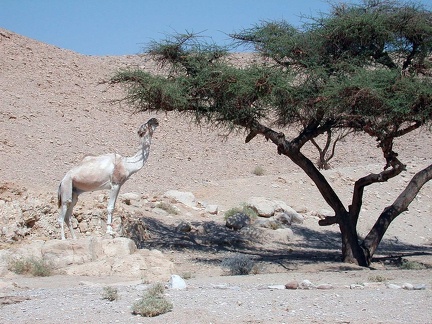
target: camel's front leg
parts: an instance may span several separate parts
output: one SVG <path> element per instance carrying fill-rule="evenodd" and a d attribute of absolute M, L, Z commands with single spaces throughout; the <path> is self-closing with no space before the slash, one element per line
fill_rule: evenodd
<path fill-rule="evenodd" d="M 65 216 L 64 220 L 70 231 L 73 239 L 76 239 L 76 235 L 75 235 L 72 223 L 73 209 L 76 204 L 78 200 L 78 195 L 75 193 L 73 193 L 72 196 L 72 202 L 69 204 L 68 205 Z"/>
<path fill-rule="evenodd" d="M 113 185 L 110 192 L 108 205 L 107 210 L 108 211 L 107 218 L 107 233 L 110 234 L 114 234 L 112 227 L 112 216 L 115 206 L 116 202 L 120 189 L 121 186 L 117 184 L 113 184 Z"/>

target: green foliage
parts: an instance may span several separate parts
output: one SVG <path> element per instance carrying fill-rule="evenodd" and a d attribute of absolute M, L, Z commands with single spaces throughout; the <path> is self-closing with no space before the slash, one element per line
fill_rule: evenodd
<path fill-rule="evenodd" d="M 422 270 L 426 269 L 426 266 L 423 264 L 419 262 L 415 261 L 411 261 L 406 259 L 402 259 L 400 263 L 399 268 L 405 270 Z"/>
<path fill-rule="evenodd" d="M 193 34 L 176 35 L 160 43 L 152 43 L 147 52 L 169 70 L 168 76 L 155 76 L 140 70 L 122 70 L 110 82 L 124 84 L 127 90 L 126 101 L 138 110 L 173 111 L 192 114 L 197 122 L 208 122 L 220 127 L 251 127 L 254 122 L 273 115 L 279 125 L 299 124 L 304 127 L 314 121 L 319 126 L 330 129 L 343 127 L 364 130 L 366 124 L 376 132 L 380 129 L 416 122 L 422 124 L 430 122 L 432 106 L 432 81 L 417 75 L 428 68 L 427 56 L 432 52 L 432 13 L 419 6 L 384 1 L 366 1 L 361 5 L 334 5 L 332 14 L 310 19 L 302 29 L 295 28 L 286 22 L 265 22 L 230 36 L 240 44 L 249 44 L 260 54 L 270 60 L 271 64 L 259 63 L 241 67 L 230 65 L 226 59 L 226 49 L 200 42 L 202 38 Z"/>
<path fill-rule="evenodd" d="M 134 315 L 140 315 L 144 317 L 153 317 L 171 311 L 173 307 L 172 303 L 166 300 L 163 295 L 165 289 L 163 285 L 159 283 L 151 286 L 143 297 L 132 306 L 132 310 Z"/>
<path fill-rule="evenodd" d="M 36 258 L 30 257 L 32 258 L 21 258 L 13 259 L 9 260 L 8 267 L 9 270 L 17 274 L 21 274 L 28 275 L 43 277 L 52 275 L 53 267 L 51 263 L 41 258 Z"/>
<path fill-rule="evenodd" d="M 251 273 L 252 272 L 257 273 L 257 267 L 255 263 L 251 258 L 247 256 L 242 254 L 239 254 L 232 257 L 225 258 L 222 262 L 221 265 L 223 268 L 227 268 L 230 274 L 233 275 L 247 275 Z"/>
<path fill-rule="evenodd" d="M 239 207 L 234 207 L 228 210 L 224 213 L 224 219 L 226 220 L 230 217 L 238 213 L 242 213 L 248 216 L 249 216 L 250 219 L 255 219 L 259 216 L 258 215 L 255 209 L 248 205 L 244 204 L 243 206 Z"/>
<path fill-rule="evenodd" d="M 108 286 L 103 288 L 102 299 L 105 299 L 109 301 L 114 301 L 119 299 L 118 290 L 119 289 L 112 287 Z"/>

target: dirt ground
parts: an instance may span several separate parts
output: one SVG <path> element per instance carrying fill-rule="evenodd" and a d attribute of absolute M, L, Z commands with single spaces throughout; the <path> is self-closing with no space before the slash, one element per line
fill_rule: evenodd
<path fill-rule="evenodd" d="M 244 144 L 244 134 L 226 134 L 203 125 L 192 125 L 186 117 L 170 115 L 155 115 L 161 123 L 154 135 L 150 156 L 145 167 L 123 186 L 121 193 L 133 192 L 147 197 L 150 202 L 171 189 L 192 192 L 200 202 L 219 206 L 219 214 L 211 215 L 192 209 L 174 216 L 148 216 L 147 221 L 153 234 L 146 243 L 146 247 L 159 249 L 175 264 L 177 274 L 187 278 L 187 290 L 166 290 L 166 296 L 173 304 L 173 311 L 154 318 L 143 318 L 131 314 L 131 307 L 149 285 L 143 280 L 127 280 L 121 277 L 81 277 L 58 275 L 43 278 L 20 276 L 10 273 L 0 279 L 0 323 L 285 323 L 432 323 L 432 317 L 432 245 L 431 205 L 432 185 L 426 184 L 407 212 L 394 221 L 380 246 L 370 270 L 339 263 L 340 243 L 337 226 L 319 227 L 317 215 L 328 208 L 313 185 L 291 161 L 276 154 L 276 148 L 262 138 L 256 138 L 250 143 Z M 123 103 L 112 103 L 123 96 L 122 89 L 109 86 L 104 82 L 120 68 L 136 66 L 158 73 L 159 69 L 151 60 L 142 56 L 103 57 L 85 56 L 26 38 L 0 28 L 0 187 L 0 201 L 22 200 L 28 203 L 34 196 L 56 209 L 57 187 L 64 174 L 87 154 L 99 155 L 110 151 L 132 156 L 138 147 L 137 128 L 154 115 L 141 113 L 136 115 Z M 180 222 L 223 224 L 223 211 L 242 205 L 250 196 L 281 200 L 305 216 L 305 223 L 292 226 L 294 238 L 284 245 L 270 238 L 255 245 L 200 244 L 175 235 L 174 227 Z M 366 235 L 380 211 L 394 200 L 415 172 L 432 162 L 432 134 L 422 129 L 395 144 L 400 159 L 407 164 L 407 171 L 397 179 L 367 188 L 359 226 L 359 234 Z M 380 153 L 371 139 L 357 134 L 339 146 L 331 168 L 323 173 L 348 206 L 354 181 L 363 175 L 382 171 L 383 162 Z M 248 254 L 259 266 L 258 274 L 243 276 L 228 276 L 220 266 L 222 259 L 238 253 Z M 328 289 L 278 289 L 287 282 L 308 280 L 315 285 L 329 284 Z M 77 209 L 93 209 L 100 193 L 82 194 Z M 108 285 L 118 288 L 120 296 L 118 301 L 111 302 L 101 299 L 102 289 Z M 425 265 L 422 270 L 404 270 L 399 266 L 403 259 Z M 120 204 L 117 212 L 142 212 Z M 265 175 L 257 176 L 252 172 L 257 165 L 263 168 Z M 245 54 L 236 54 L 234 59 L 240 61 L 251 58 Z M 37 232 L 23 239 L 27 243 L 38 236 Z M 307 147 L 306 153 L 316 157 L 313 147 Z M 400 288 L 407 283 L 417 288 L 413 290 Z M 289 136 L 293 130 L 281 129 Z M 59 233 L 55 231 L 50 239 L 58 237 Z"/>

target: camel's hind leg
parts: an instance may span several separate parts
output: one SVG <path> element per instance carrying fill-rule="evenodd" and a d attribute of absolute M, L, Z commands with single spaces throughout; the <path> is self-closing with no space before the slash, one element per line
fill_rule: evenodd
<path fill-rule="evenodd" d="M 72 196 L 72 200 L 70 204 L 68 205 L 65 216 L 64 221 L 68 227 L 71 233 L 72 238 L 75 239 L 76 239 L 76 234 L 75 236 L 74 230 L 72 224 L 72 215 L 73 209 L 76 204 L 78 200 L 78 195 L 75 193 L 73 193 Z M 63 235 L 64 235 L 64 231 L 62 226 Z"/>
<path fill-rule="evenodd" d="M 73 192 L 72 184 L 72 180 L 66 175 L 62 181 L 59 187 L 58 192 L 58 202 L 60 210 L 58 221 L 60 225 L 61 231 L 61 239 L 65 241 L 64 225 L 65 221 L 71 232 L 72 237 L 75 238 L 75 235 L 70 221 L 72 213 L 72 210 L 77 201 L 77 194 Z"/>

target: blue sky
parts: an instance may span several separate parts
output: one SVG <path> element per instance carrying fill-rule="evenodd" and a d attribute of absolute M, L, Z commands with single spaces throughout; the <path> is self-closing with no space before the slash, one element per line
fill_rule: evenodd
<path fill-rule="evenodd" d="M 159 40 L 170 34 L 189 32 L 199 33 L 212 38 L 216 43 L 222 44 L 228 40 L 227 34 L 248 28 L 261 21 L 276 20 L 283 19 L 294 25 L 300 25 L 300 15 L 315 16 L 320 12 L 328 12 L 330 7 L 326 0 L 0 0 L 0 27 L 37 40 L 86 55 L 121 55 L 141 53 L 146 44 L 153 40 Z M 424 0 L 420 2 L 431 5 L 432 0 Z"/>

